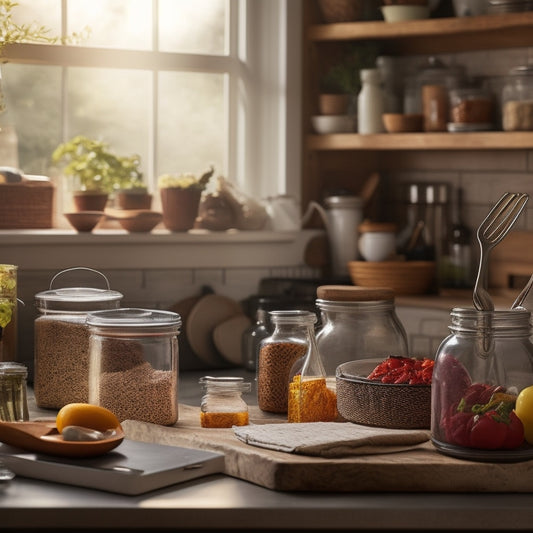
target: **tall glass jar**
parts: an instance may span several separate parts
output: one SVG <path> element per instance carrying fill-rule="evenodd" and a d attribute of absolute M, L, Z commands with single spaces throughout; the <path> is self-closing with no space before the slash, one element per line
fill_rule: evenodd
<path fill-rule="evenodd" d="M 17 328 L 17 266 L 8 264 L 0 264 L 0 361 L 12 362 L 17 360 L 17 347 L 18 343 Z"/>
<path fill-rule="evenodd" d="M 302 364 L 309 345 L 309 323 L 314 324 L 317 315 L 309 311 L 301 310 L 275 310 L 268 313 L 274 329 L 271 335 L 261 341 L 259 352 L 257 375 L 257 384 L 258 406 L 263 411 L 283 414 L 288 412 L 288 385 L 293 365 L 298 361 Z"/>
<path fill-rule="evenodd" d="M 89 339 L 90 358 L 89 373 L 89 403 L 102 406 L 112 411 L 120 420 L 131 419 L 163 425 L 172 425 L 178 420 L 178 336 L 181 325 L 181 318 L 179 314 L 169 311 L 132 308 L 119 308 L 92 312 L 87 315 L 87 323 L 90 332 Z"/>
<path fill-rule="evenodd" d="M 53 277 L 50 283 L 50 289 L 36 294 L 35 301 L 39 315 L 34 322 L 35 343 L 34 358 L 34 391 L 37 407 L 59 409 L 69 403 L 88 402 L 89 332 L 86 322 L 87 314 L 92 311 L 118 308 L 123 296 L 120 292 L 110 290 L 108 280 L 101 272 L 85 267 L 77 267 L 61 271 Z M 82 287 L 73 287 L 53 288 L 54 283 L 58 277 L 77 270 L 89 270 L 105 280 L 106 288 Z"/>
<path fill-rule="evenodd" d="M 533 131 L 533 66 L 527 66 L 519 66 L 510 70 L 506 84 L 504 86 L 502 94 L 502 126 L 504 131 Z"/>
<path fill-rule="evenodd" d="M 521 390 L 533 384 L 533 354 L 531 314 L 528 310 L 490 311 L 479 311 L 472 309 L 454 308 L 451 312 L 450 335 L 444 339 L 437 351 L 432 380 L 432 402 L 431 429 L 433 445 L 444 454 L 475 460 L 505 460 L 533 458 L 533 446 L 523 445 L 516 448 L 496 437 L 500 430 L 508 427 L 510 413 Z M 487 435 L 481 435 L 482 424 L 486 425 Z"/>
<path fill-rule="evenodd" d="M 323 361 L 328 381 L 335 382 L 336 368 L 342 363 L 354 360 L 367 359 L 383 359 L 391 355 L 408 356 L 408 344 L 406 332 L 396 313 L 394 293 L 393 289 L 337 285 L 324 285 L 318 287 L 316 305 L 320 311 L 322 326 L 318 331 L 316 337 L 318 349 Z"/>

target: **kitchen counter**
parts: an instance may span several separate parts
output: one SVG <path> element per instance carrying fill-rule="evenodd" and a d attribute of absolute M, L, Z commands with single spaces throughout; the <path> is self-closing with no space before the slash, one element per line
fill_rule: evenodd
<path fill-rule="evenodd" d="M 226 475 L 213 475 L 137 496 L 127 496 L 18 477 L 0 491 L 0 512 L 3 530 L 40 529 L 129 530 L 239 530 L 284 529 L 325 531 L 344 530 L 360 531 L 379 530 L 449 530 L 519 531 L 529 529 L 533 521 L 533 494 L 490 493 L 310 493 L 273 491 Z M 207 372 L 190 371 L 180 373 L 180 403 L 199 406 L 201 393 L 197 380 Z M 253 382 L 253 373 L 239 369 L 228 371 L 208 371 L 215 375 L 241 375 Z M 50 416 L 53 412 L 38 409 L 30 397 L 31 416 Z M 245 398 L 251 405 L 255 400 L 255 390 Z"/>

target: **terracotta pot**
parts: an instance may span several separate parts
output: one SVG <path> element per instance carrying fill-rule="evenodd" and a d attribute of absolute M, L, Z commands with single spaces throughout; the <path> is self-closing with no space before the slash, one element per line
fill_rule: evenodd
<path fill-rule="evenodd" d="M 104 211 L 108 200 L 108 194 L 94 191 L 78 191 L 73 194 L 73 198 L 75 209 L 78 211 Z"/>
<path fill-rule="evenodd" d="M 129 210 L 134 209 L 136 210 L 143 209 L 151 210 L 152 195 L 146 192 L 118 191 L 115 195 L 116 208 Z"/>
<path fill-rule="evenodd" d="M 169 230 L 175 232 L 187 231 L 193 228 L 198 212 L 202 190 L 195 188 L 188 189 L 174 188 L 162 188 L 160 189 L 164 226 Z"/>
<path fill-rule="evenodd" d="M 350 101 L 350 95 L 346 94 L 323 93 L 319 95 L 319 110 L 321 115 L 343 115 L 347 114 Z"/>

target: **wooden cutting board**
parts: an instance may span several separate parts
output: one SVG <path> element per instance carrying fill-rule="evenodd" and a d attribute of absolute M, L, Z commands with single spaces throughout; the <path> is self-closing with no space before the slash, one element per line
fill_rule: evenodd
<path fill-rule="evenodd" d="M 430 442 L 417 449 L 399 453 L 359 456 L 336 459 L 326 459 L 268 450 L 243 443 L 235 437 L 232 429 L 215 429 L 201 428 L 199 422 L 199 408 L 180 404 L 179 421 L 173 426 L 167 427 L 131 420 L 123 421 L 122 426 L 129 439 L 195 448 L 225 453 L 225 474 L 271 489 L 283 491 L 376 492 L 515 492 L 526 493 L 533 492 L 533 460 L 515 463 L 483 463 L 457 459 L 439 454 Z M 280 416 L 266 417 L 253 405 L 250 409 L 251 423 L 278 423 L 287 419 Z"/>

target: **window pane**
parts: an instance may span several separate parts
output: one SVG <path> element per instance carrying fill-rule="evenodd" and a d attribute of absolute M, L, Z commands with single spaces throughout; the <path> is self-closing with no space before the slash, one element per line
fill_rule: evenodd
<path fill-rule="evenodd" d="M 80 134 L 106 142 L 119 155 L 127 155 L 138 154 L 141 158 L 142 171 L 146 173 L 148 158 L 151 104 L 151 73 L 142 71 L 78 68 L 70 68 L 68 74 L 68 101 L 67 114 L 68 118 L 66 134 L 68 138 Z"/>
<path fill-rule="evenodd" d="M 91 32 L 89 38 L 79 44 L 85 46 L 97 46 L 110 48 L 133 49 L 147 50 L 152 48 L 152 0 L 68 0 L 68 33 L 79 32 L 82 27 L 88 26 Z"/>
<path fill-rule="evenodd" d="M 17 5 L 12 11 L 14 21 L 18 24 L 34 24 L 40 27 L 42 26 L 48 28 L 50 37 L 59 37 L 61 33 L 61 0 L 18 0 Z M 78 26 L 77 31 L 81 30 Z"/>
<path fill-rule="evenodd" d="M 2 85 L 4 92 L 6 110 L 0 117 L 2 124 L 14 125 L 18 138 L 19 166 L 25 173 L 47 175 L 50 164 L 50 155 L 61 139 L 60 68 L 44 66 L 11 64 L 2 65 Z"/>
<path fill-rule="evenodd" d="M 225 84 L 224 75 L 214 74 L 180 73 L 166 72 L 160 74 L 159 113 L 158 120 L 158 174 L 190 172 L 200 174 L 212 164 L 215 168 L 215 175 L 226 174 L 225 161 L 228 139 L 226 123 L 225 96 Z"/>
<path fill-rule="evenodd" d="M 204 54 L 223 55 L 227 54 L 226 45 L 226 22 L 228 11 L 228 5 L 227 0 L 159 0 L 159 24 L 160 38 L 159 47 L 161 51 Z"/>

